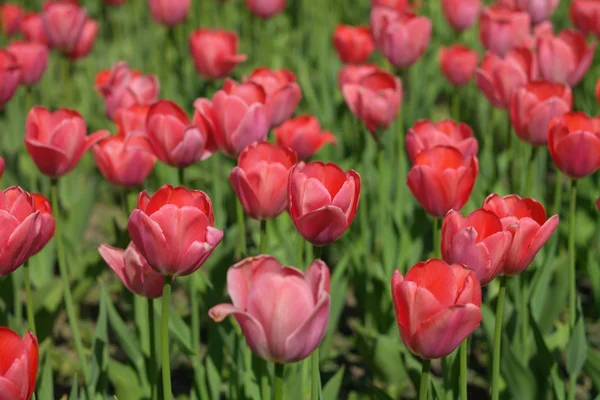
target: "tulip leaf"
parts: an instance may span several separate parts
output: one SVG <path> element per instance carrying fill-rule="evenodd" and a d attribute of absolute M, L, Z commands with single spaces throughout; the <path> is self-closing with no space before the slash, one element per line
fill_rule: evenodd
<path fill-rule="evenodd" d="M 339 394 L 345 371 L 345 366 L 342 366 L 331 379 L 327 382 L 323 388 L 322 396 L 323 400 L 335 400 L 339 399 Z"/>
<path fill-rule="evenodd" d="M 207 382 L 208 382 L 211 399 L 219 399 L 219 394 L 221 390 L 221 386 L 222 382 L 220 373 L 215 364 L 211 356 L 207 356 L 205 359 L 205 366 Z"/>
<path fill-rule="evenodd" d="M 142 389 L 142 385 L 137 375 L 136 371 L 129 366 L 122 364 L 115 360 L 111 359 L 108 366 L 108 375 L 115 388 L 115 395 L 121 399 L 134 400 L 138 400 L 146 398 L 147 394 L 145 390 Z"/>
<path fill-rule="evenodd" d="M 584 368 L 586 373 L 590 378 L 596 391 L 600 391 L 600 351 L 589 346 Z"/>
<path fill-rule="evenodd" d="M 72 382 L 73 382 L 69 396 L 69 400 L 78 400 L 80 399 L 79 394 L 79 382 L 77 376 L 74 376 Z"/>
<path fill-rule="evenodd" d="M 40 400 L 54 400 L 54 384 L 52 370 L 52 364 L 50 354 L 50 352 L 48 352 L 44 360 L 39 385 L 37 391 L 37 398 Z"/>
<path fill-rule="evenodd" d="M 502 338 L 501 363 L 501 373 L 506 383 L 506 387 L 511 394 L 513 398 L 533 399 L 537 398 L 537 389 L 535 377 L 529 368 L 522 363 L 513 353 L 513 349 L 506 333 Z"/>
<path fill-rule="evenodd" d="M 96 388 L 96 391 L 105 394 L 108 385 L 107 372 L 109 359 L 108 350 L 108 329 L 107 306 L 108 301 L 106 291 L 103 284 L 100 282 L 101 291 L 99 313 L 96 323 L 96 328 L 92 345 L 92 363 L 91 370 L 92 386 Z"/>
<path fill-rule="evenodd" d="M 569 342 L 567 346 L 567 355 L 566 368 L 569 375 L 578 375 L 585 363 L 588 350 L 588 346 L 586 336 L 583 316 L 580 312 L 576 322 Z"/>

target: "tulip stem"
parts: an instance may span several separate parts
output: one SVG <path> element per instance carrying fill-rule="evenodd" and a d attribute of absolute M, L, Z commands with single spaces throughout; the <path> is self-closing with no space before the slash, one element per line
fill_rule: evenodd
<path fill-rule="evenodd" d="M 440 233 L 441 235 L 440 228 L 440 219 L 438 218 L 434 218 L 433 229 L 433 244 L 434 248 L 433 255 L 434 258 L 440 258 L 441 254 L 441 240 Z"/>
<path fill-rule="evenodd" d="M 502 331 L 504 299 L 505 297 L 507 278 L 506 276 L 500 276 L 500 286 L 497 301 L 493 349 L 492 381 L 492 400 L 499 400 L 500 368 L 500 361 L 501 343 Z"/>
<path fill-rule="evenodd" d="M 297 259 L 297 267 L 304 270 L 303 265 L 305 242 L 304 238 L 299 235 L 297 236 L 298 240 Z"/>
<path fill-rule="evenodd" d="M 459 349 L 460 365 L 460 400 L 467 400 L 468 395 L 467 394 L 467 389 L 468 371 L 467 366 L 468 346 L 468 337 L 461 344 Z"/>
<path fill-rule="evenodd" d="M 577 198 L 577 180 L 571 180 L 570 200 L 569 223 L 568 252 L 569 250 L 569 280 L 570 284 L 569 297 L 569 323 L 570 331 L 573 332 L 576 320 L 576 276 L 575 231 L 576 200 Z"/>
<path fill-rule="evenodd" d="M 26 296 L 26 302 L 27 314 L 29 330 L 36 336 L 35 314 L 34 313 L 33 300 L 31 292 L 30 273 L 28 262 L 23 265 L 24 275 L 24 280 Z"/>
<path fill-rule="evenodd" d="M 239 237 L 239 247 L 237 250 L 240 258 L 244 258 L 246 255 L 246 237 L 245 220 L 245 216 L 243 208 L 241 202 L 238 200 L 236 203 L 236 211 L 238 223 Z"/>
<path fill-rule="evenodd" d="M 311 356 L 312 372 L 312 381 L 311 400 L 320 400 L 321 387 L 320 366 L 319 348 L 317 347 L 313 352 Z"/>
<path fill-rule="evenodd" d="M 325 246 L 316 246 L 315 244 L 314 249 L 314 256 L 315 260 L 322 260 L 322 256 L 323 248 Z"/>
<path fill-rule="evenodd" d="M 422 366 L 420 383 L 419 394 L 419 400 L 427 400 L 427 395 L 429 383 L 430 367 L 430 359 L 422 359 Z"/>
<path fill-rule="evenodd" d="M 14 312 L 14 316 L 16 328 L 15 330 L 20 333 L 23 326 L 22 294 L 21 292 L 23 281 L 21 271 L 17 269 L 11 275 L 13 286 L 13 294 Z"/>
<path fill-rule="evenodd" d="M 260 223 L 260 237 L 259 254 L 266 254 L 267 244 L 268 239 L 267 236 L 267 221 L 265 220 L 261 220 Z"/>
<path fill-rule="evenodd" d="M 178 178 L 179 186 L 185 186 L 185 169 L 183 168 L 178 168 Z"/>
<path fill-rule="evenodd" d="M 274 381 L 273 400 L 283 400 L 283 388 L 284 374 L 284 370 L 285 364 L 275 363 Z"/>
<path fill-rule="evenodd" d="M 147 298 L 149 336 L 149 348 L 150 352 L 149 371 L 149 379 L 151 394 L 151 400 L 158 400 L 158 385 L 156 384 L 157 378 L 157 368 L 159 364 L 157 357 L 156 331 L 155 330 L 156 326 L 155 322 L 154 303 L 154 299 L 150 298 Z"/>
<path fill-rule="evenodd" d="M 168 321 L 172 278 L 168 276 L 164 276 L 164 286 L 162 298 L 161 333 L 162 370 L 164 400 L 171 400 L 172 397 L 170 369 L 169 340 Z"/>

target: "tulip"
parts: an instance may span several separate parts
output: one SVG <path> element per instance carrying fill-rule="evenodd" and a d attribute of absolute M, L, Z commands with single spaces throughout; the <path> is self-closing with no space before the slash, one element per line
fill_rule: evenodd
<path fill-rule="evenodd" d="M 327 131 L 322 131 L 319 121 L 313 116 L 309 115 L 302 115 L 285 122 L 274 130 L 277 143 L 280 146 L 290 148 L 295 151 L 299 159 L 304 160 L 308 159 L 320 150 L 326 143 L 336 143 L 336 137 L 331 133 Z"/>
<path fill-rule="evenodd" d="M 91 50 L 99 28 L 98 23 L 88 17 L 85 9 L 76 4 L 57 2 L 52 2 L 44 10 L 41 16 L 45 33 L 48 39 L 49 46 L 55 48 L 70 58 L 75 59 L 80 58 L 88 54 Z"/>
<path fill-rule="evenodd" d="M 361 65 L 354 65 L 351 64 L 343 66 L 339 71 L 338 74 L 338 85 L 341 90 L 345 84 L 354 84 L 359 82 L 362 78 L 380 70 L 376 65 L 367 64 Z"/>
<path fill-rule="evenodd" d="M 50 203 L 46 197 L 40 194 L 34 193 L 31 195 L 33 200 L 34 210 L 39 212 L 40 216 L 41 227 L 34 246 L 32 250 L 32 256 L 40 252 L 55 234 L 56 226 L 56 222 L 53 216 Z"/>
<path fill-rule="evenodd" d="M 591 118 L 581 112 L 570 112 L 558 117 L 552 119 L 549 126 L 548 135 L 548 148 L 551 156 L 557 168 L 572 179 L 578 179 L 583 178 L 596 172 L 600 167 L 600 117 Z"/>
<path fill-rule="evenodd" d="M 393 9 L 398 12 L 402 12 L 410 8 L 410 4 L 409 0 L 371 0 L 371 8 L 380 7 L 384 7 Z"/>
<path fill-rule="evenodd" d="M 552 36 L 554 35 L 554 27 L 550 21 L 545 21 L 533 27 L 533 32 L 525 39 L 521 42 L 520 46 L 523 46 L 535 51 L 537 44 L 539 40 L 547 35 Z"/>
<path fill-rule="evenodd" d="M 414 164 L 407 176 L 407 184 L 411 192 L 427 213 L 437 218 L 445 216 L 447 212 L 453 209 L 460 210 L 466 203 L 472 191 L 478 172 L 478 159 L 473 155 L 466 157 L 456 148 L 447 146 L 438 146 L 431 149 L 419 152 L 415 158 Z"/>
<path fill-rule="evenodd" d="M 34 393 L 39 360 L 39 350 L 37 338 L 32 332 L 28 332 L 21 338 L 17 333 L 6 327 L 0 327 L 0 347 L 2 350 L 2 367 L 0 370 L 0 391 L 3 399 L 18 400 L 30 400 Z"/>
<path fill-rule="evenodd" d="M 448 81 L 455 86 L 461 86 L 467 84 L 471 79 L 475 73 L 479 58 L 478 53 L 463 45 L 457 44 L 448 48 L 444 47 L 440 47 L 439 55 L 440 69 Z"/>
<path fill-rule="evenodd" d="M 135 104 L 127 108 L 118 108 L 115 113 L 114 120 L 118 128 L 120 133 L 127 134 L 134 132 L 141 134 L 147 138 L 147 128 L 146 126 L 147 116 L 151 106 Z"/>
<path fill-rule="evenodd" d="M 595 43 L 587 44 L 584 35 L 576 30 L 566 29 L 561 32 L 555 37 L 551 35 L 544 35 L 538 40 L 537 49 L 537 57 L 540 68 L 541 74 L 544 78 L 554 82 L 565 83 L 572 87 L 577 85 L 583 78 L 590 66 L 592 62 L 596 45 Z"/>
<path fill-rule="evenodd" d="M 267 95 L 263 87 L 251 81 L 240 84 L 228 78 L 221 90 L 217 91 L 213 97 L 212 102 L 203 98 L 198 99 L 193 103 L 196 110 L 194 120 L 198 126 L 202 125 L 208 127 L 219 149 L 225 154 L 231 157 L 235 157 L 249 144 L 265 140 L 269 130 L 271 122 L 268 109 L 266 105 Z"/>
<path fill-rule="evenodd" d="M 5 161 L 1 156 L 0 158 L 0 179 L 1 179 L 4 173 L 5 169 L 6 166 Z"/>
<path fill-rule="evenodd" d="M 128 224 L 128 230 L 132 241 L 146 260 L 152 269 L 164 276 L 186 276 L 199 269 L 222 239 L 223 235 L 222 231 L 214 227 L 214 218 L 211 200 L 203 191 L 191 190 L 181 187 L 174 188 L 170 185 L 164 185 L 151 197 L 145 190 L 139 194 L 137 208 L 131 213 Z"/>
<path fill-rule="evenodd" d="M 274 16 L 280 13 L 285 9 L 286 5 L 286 0 L 245 0 L 246 5 L 250 8 L 251 12 L 257 16 L 263 18 L 269 18 Z"/>
<path fill-rule="evenodd" d="M 149 0 L 149 5 L 151 14 L 155 22 L 169 27 L 173 27 L 186 19 L 190 8 L 191 0 Z"/>
<path fill-rule="evenodd" d="M 229 176 L 230 182 L 246 214 L 252 218 L 262 220 L 275 218 L 285 210 L 288 204 L 287 191 L 290 170 L 297 163 L 297 156 L 293 151 L 287 148 L 281 148 L 267 142 L 262 142 L 249 145 L 240 153 L 237 166 L 233 168 Z"/>
<path fill-rule="evenodd" d="M 496 6 L 491 6 L 485 8 L 480 19 L 480 27 L 479 29 L 480 39 L 486 49 L 495 53 L 501 57 L 505 56 L 509 51 L 521 43 L 529 35 L 530 27 L 530 18 L 528 14 L 524 12 L 511 10 L 512 9 Z"/>
<path fill-rule="evenodd" d="M 558 5 L 560 0 L 516 0 L 516 4 L 517 8 L 524 11 L 528 13 L 530 17 L 533 24 L 537 24 L 549 19 L 552 14 Z"/>
<path fill-rule="evenodd" d="M 501 221 L 504 231 L 510 232 L 512 239 L 502 270 L 502 274 L 510 276 L 519 274 L 529 266 L 537 253 L 555 231 L 559 221 L 558 214 L 546 219 L 546 212 L 542 204 L 531 198 L 522 198 L 516 195 L 510 195 L 503 197 L 493 194 L 484 200 L 483 209 L 493 212 Z"/>
<path fill-rule="evenodd" d="M 20 83 L 22 71 L 17 59 L 15 55 L 8 51 L 0 49 L 0 111 L 4 105 L 15 93 Z"/>
<path fill-rule="evenodd" d="M 28 42 L 34 42 L 42 44 L 48 46 L 49 42 L 48 38 L 44 29 L 44 24 L 42 19 L 41 14 L 31 13 L 26 13 L 20 23 L 20 28 L 23 35 Z"/>
<path fill-rule="evenodd" d="M 337 52 L 339 57 L 343 63 L 352 63 L 359 64 L 365 62 L 373 52 L 375 45 L 371 33 L 370 28 L 366 26 L 354 26 L 338 24 L 335 29 L 333 36 L 333 44 Z"/>
<path fill-rule="evenodd" d="M 482 318 L 481 309 L 481 288 L 475 272 L 458 264 L 449 265 L 442 260 L 433 259 L 415 264 L 407 273 L 405 277 L 396 269 L 391 282 L 393 303 L 397 322 L 402 341 L 411 352 L 425 359 L 443 358 L 453 352 L 480 324 Z"/>
<path fill-rule="evenodd" d="M 289 213 L 299 233 L 308 241 L 316 246 L 323 246 L 332 243 L 341 237 L 349 227 L 355 217 L 360 198 L 361 184 L 359 174 L 353 170 L 345 172 L 338 166 L 332 163 L 315 162 L 311 163 L 300 162 L 290 173 L 288 196 L 289 202 Z"/>
<path fill-rule="evenodd" d="M 370 26 L 372 34 L 376 47 L 380 48 L 381 43 L 383 38 L 383 33 L 385 29 L 393 20 L 399 19 L 402 14 L 406 12 L 408 13 L 412 11 L 408 10 L 404 11 L 396 11 L 396 9 L 392 7 L 382 6 L 384 7 L 372 7 L 370 15 Z"/>
<path fill-rule="evenodd" d="M 593 33 L 596 37 L 600 37 L 600 2 L 596 0 L 572 0 L 570 4 L 570 16 L 573 23 L 579 30 L 586 34 Z"/>
<path fill-rule="evenodd" d="M 283 266 L 273 256 L 262 255 L 247 258 L 229 268 L 227 275 L 227 290 L 233 304 L 219 304 L 209 310 L 210 317 L 217 322 L 223 321 L 227 316 L 232 315 L 240 325 L 249 348 L 261 358 L 278 363 L 287 363 L 299 361 L 309 356 L 321 343 L 327 330 L 330 311 L 330 271 L 323 261 L 317 260 L 312 263 L 305 273 L 293 267 Z"/>
<path fill-rule="evenodd" d="M 342 85 L 342 92 L 346 103 L 354 115 L 363 121 L 370 132 L 374 133 L 379 129 L 386 129 L 395 119 L 399 110 L 402 100 L 402 84 L 399 78 L 383 70 L 378 70 L 367 75 L 361 77 L 359 81 L 355 83 L 350 83 Z"/>
<path fill-rule="evenodd" d="M 134 242 L 130 242 L 126 250 L 119 249 L 105 244 L 99 246 L 98 251 L 103 259 L 124 284 L 127 289 L 134 293 L 151 299 L 161 297 L 163 292 L 163 276 L 152 269 L 133 243 Z"/>
<path fill-rule="evenodd" d="M 429 18 L 422 16 L 418 16 L 409 12 L 397 14 L 396 18 L 391 19 L 381 32 L 380 40 L 377 44 L 379 48 L 385 56 L 392 64 L 395 68 L 405 68 L 411 66 L 422 56 L 430 41 L 431 37 L 432 24 Z"/>
<path fill-rule="evenodd" d="M 571 89 L 566 85 L 540 80 L 530 83 L 516 90 L 513 95 L 510 107 L 510 115 L 512 124 L 519 138 L 533 145 L 546 145 L 548 141 L 548 126 L 551 119 L 555 117 L 559 117 L 568 112 L 572 109 L 573 102 Z"/>
<path fill-rule="evenodd" d="M 481 67 L 476 70 L 476 84 L 481 91 L 493 106 L 500 108 L 506 108 L 510 105 L 510 101 L 515 90 L 525 85 L 537 77 L 537 66 L 532 51 L 524 47 L 519 47 L 511 51 L 503 58 L 491 52 L 487 52 L 482 62 Z"/>
<path fill-rule="evenodd" d="M 237 54 L 239 38 L 235 32 L 215 29 L 198 29 L 189 36 L 189 48 L 197 73 L 211 80 L 222 78 L 228 76 L 236 65 L 246 60 L 247 56 L 243 54 Z"/>
<path fill-rule="evenodd" d="M 406 143 L 406 148 L 410 161 L 414 164 L 417 156 L 420 152 L 431 149 L 437 146 L 450 146 L 455 148 L 461 152 L 465 158 L 473 155 L 477 155 L 478 149 L 478 142 L 473 136 L 472 128 L 465 123 L 459 123 L 452 120 L 443 120 L 435 124 L 429 120 L 419 120 L 409 129 L 405 139 Z"/>
<path fill-rule="evenodd" d="M 463 31 L 474 25 L 480 14 L 482 6 L 481 0 L 442 0 L 441 4 L 444 15 L 447 21 L 455 31 Z"/>
<path fill-rule="evenodd" d="M 27 150 L 40 171 L 51 178 L 58 178 L 73 170 L 85 152 L 98 142 L 108 136 L 107 131 L 100 131 L 86 137 L 86 124 L 80 114 L 73 110 L 65 109 L 59 109 L 53 113 L 41 106 L 36 106 L 30 110 L 27 117 L 25 129 L 25 143 Z"/>
<path fill-rule="evenodd" d="M 30 86 L 34 84 L 40 80 L 47 67 L 48 61 L 48 50 L 46 46 L 40 43 L 19 41 L 12 41 L 8 47 L 8 51 L 12 53 L 17 58 L 17 62 L 20 64 L 22 73 L 21 78 L 23 84 Z"/>
<path fill-rule="evenodd" d="M 22 8 L 15 4 L 8 3 L 0 5 L 0 30 L 7 36 L 11 36 L 17 34 L 20 30 L 20 23 L 23 17 L 24 12 Z"/>

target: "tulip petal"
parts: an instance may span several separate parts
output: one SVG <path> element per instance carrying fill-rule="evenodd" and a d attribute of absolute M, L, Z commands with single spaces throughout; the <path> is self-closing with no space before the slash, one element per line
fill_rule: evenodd
<path fill-rule="evenodd" d="M 344 234 L 348 227 L 346 215 L 338 207 L 332 206 L 326 206 L 295 219 L 295 223 L 299 231 L 305 239 L 316 245 L 323 246 L 332 243 Z"/>
<path fill-rule="evenodd" d="M 247 308 L 247 298 L 251 288 L 256 281 L 265 273 L 279 273 L 282 267 L 278 260 L 272 256 L 262 255 L 253 257 L 249 257 L 232 266 L 227 273 L 227 291 L 234 305 L 238 308 L 243 310 Z"/>
<path fill-rule="evenodd" d="M 152 268 L 158 273 L 169 272 L 165 270 L 170 264 L 170 256 L 165 236 L 160 225 L 149 217 L 141 210 L 135 209 L 131 214 L 128 223 L 128 229 L 131 239 Z"/>
<path fill-rule="evenodd" d="M 325 293 L 317 304 L 315 308 L 307 319 L 287 339 L 285 343 L 285 352 L 287 362 L 293 362 L 301 360 L 309 356 L 321 343 L 327 331 L 330 312 L 330 297 L 328 293 Z"/>

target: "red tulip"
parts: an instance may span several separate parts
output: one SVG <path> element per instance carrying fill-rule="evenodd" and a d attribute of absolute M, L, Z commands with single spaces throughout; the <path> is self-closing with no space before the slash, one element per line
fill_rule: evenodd
<path fill-rule="evenodd" d="M 209 316 L 218 323 L 231 314 L 240 325 L 248 345 L 253 352 L 263 359 L 280 363 L 296 362 L 308 357 L 321 343 L 327 330 L 330 311 L 330 272 L 323 260 L 316 260 L 310 265 L 305 273 L 293 267 L 282 266 L 274 257 L 263 255 L 248 258 L 230 267 L 227 274 L 227 290 L 233 304 L 219 304 L 209 310 Z"/>
<path fill-rule="evenodd" d="M 5 169 L 6 166 L 5 161 L 1 156 L 0 158 L 0 179 L 1 179 L 4 173 Z"/>
<path fill-rule="evenodd" d="M 440 47 L 439 56 L 440 68 L 446 78 L 453 86 L 461 86 L 467 84 L 473 76 L 478 63 L 479 56 L 476 52 L 465 46 L 460 44 L 455 44 L 448 48 L 444 47 Z"/>
<path fill-rule="evenodd" d="M 15 55 L 6 50 L 0 49 L 0 111 L 4 105 L 15 93 L 21 81 L 21 67 Z"/>
<path fill-rule="evenodd" d="M 345 172 L 335 164 L 319 162 L 307 163 L 301 162 L 291 171 L 288 194 L 289 198 L 289 211 L 292 219 L 299 233 L 308 241 L 314 245 L 323 246 L 334 242 L 344 234 L 355 217 L 360 198 L 361 183 L 359 174 L 353 170 Z"/>
<path fill-rule="evenodd" d="M 351 64 L 343 66 L 339 71 L 338 74 L 338 85 L 341 90 L 345 84 L 355 84 L 359 83 L 362 78 L 380 70 L 376 65 L 367 64 L 363 65 L 354 65 Z"/>
<path fill-rule="evenodd" d="M 526 39 L 522 41 L 520 45 L 528 48 L 535 52 L 536 47 L 539 40 L 543 37 L 547 35 L 552 37 L 554 34 L 554 27 L 550 21 L 544 21 L 534 27 L 532 33 Z"/>
<path fill-rule="evenodd" d="M 449 24 L 457 31 L 462 31 L 469 28 L 475 24 L 480 14 L 482 6 L 481 0 L 442 0 L 441 4 L 444 15 Z"/>
<path fill-rule="evenodd" d="M 480 19 L 480 26 L 479 30 L 480 38 L 485 48 L 501 56 L 505 56 L 509 51 L 521 43 L 529 35 L 530 27 L 530 18 L 528 14 L 524 12 L 512 10 L 508 8 L 495 6 L 485 8 Z"/>
<path fill-rule="evenodd" d="M 48 38 L 44 29 L 44 24 L 42 19 L 41 14 L 31 13 L 26 13 L 21 21 L 20 26 L 21 31 L 28 42 L 34 42 L 42 44 L 47 46 L 49 42 Z"/>
<path fill-rule="evenodd" d="M 587 44 L 584 35 L 576 30 L 568 29 L 561 31 L 558 36 L 544 35 L 538 40 L 537 49 L 537 56 L 541 74 L 545 78 L 551 81 L 561 83 L 565 83 L 573 87 L 577 85 L 583 78 L 590 66 L 592 62 L 596 45 L 595 43 Z"/>
<path fill-rule="evenodd" d="M 419 120 L 409 129 L 405 139 L 406 143 L 406 148 L 410 161 L 414 164 L 417 156 L 420 152 L 431 149 L 437 146 L 450 146 L 456 148 L 462 153 L 464 157 L 469 157 L 473 155 L 477 155 L 478 149 L 478 142 L 473 136 L 472 128 L 465 123 L 459 123 L 452 120 L 443 120 L 437 123 L 427 120 Z"/>
<path fill-rule="evenodd" d="M 22 76 L 21 76 L 23 84 L 30 86 L 34 84 L 40 80 L 47 67 L 48 61 L 48 50 L 46 46 L 40 43 L 19 41 L 14 41 L 9 44 L 8 49 L 16 58 L 21 67 Z"/>
<path fill-rule="evenodd" d="M 487 52 L 482 62 L 481 67 L 476 70 L 476 84 L 493 106 L 500 108 L 506 108 L 510 105 L 510 101 L 515 90 L 525 85 L 537 77 L 537 65 L 531 50 L 524 47 L 519 47 L 511 51 L 503 58 L 491 52 Z"/>
<path fill-rule="evenodd" d="M 70 53 L 68 55 L 69 58 L 74 59 L 82 58 L 91 52 L 96 37 L 99 29 L 98 23 L 94 20 L 88 19 L 85 23 L 81 35 L 77 44 L 74 50 Z"/>
<path fill-rule="evenodd" d="M 502 275 L 515 275 L 520 273 L 528 267 L 541 248 L 555 231 L 560 218 L 556 214 L 547 220 L 546 212 L 543 206 L 535 200 L 530 198 L 521 198 L 516 195 L 501 197 L 493 193 L 484 201 L 483 208 L 492 212 L 500 219 L 504 230 L 511 233 L 512 241 L 502 271 Z"/>
<path fill-rule="evenodd" d="M 118 108 L 115 113 L 114 121 L 118 128 L 120 133 L 127 135 L 132 132 L 135 132 L 147 137 L 147 125 L 146 127 L 147 116 L 151 106 L 135 104 L 127 108 Z"/>
<path fill-rule="evenodd" d="M 336 137 L 331 133 L 327 131 L 322 131 L 319 122 L 314 116 L 306 115 L 302 115 L 285 122 L 274 130 L 277 143 L 280 146 L 290 148 L 295 151 L 299 159 L 305 160 L 311 157 L 321 149 L 326 143 L 336 143 Z"/>
<path fill-rule="evenodd" d="M 555 117 L 559 117 L 572 109 L 573 102 L 571 89 L 566 85 L 540 80 L 530 83 L 516 90 L 513 95 L 510 107 L 510 114 L 512 125 L 516 132 L 519 138 L 533 145 L 546 145 L 548 141 L 548 126 L 551 119 Z"/>
<path fill-rule="evenodd" d="M 410 4 L 409 0 L 371 0 L 371 8 L 380 7 L 385 7 L 393 9 L 398 12 L 402 12 L 410 8 Z"/>
<path fill-rule="evenodd" d="M 97 22 L 89 18 L 84 8 L 74 4 L 59 2 L 52 2 L 44 10 L 42 14 L 43 27 L 50 46 L 55 48 L 69 57 L 74 59 L 82 57 L 86 55 L 90 52 L 98 30 L 98 26 Z"/>
<path fill-rule="evenodd" d="M 266 104 L 272 127 L 278 126 L 293 115 L 302 97 L 302 92 L 300 87 L 296 82 L 296 78 L 293 72 L 284 69 L 276 70 L 271 70 L 265 67 L 261 67 L 254 70 L 250 76 L 249 81 L 253 82 L 261 86 L 267 95 Z"/>
<path fill-rule="evenodd" d="M 221 90 L 217 91 L 213 97 L 212 102 L 203 98 L 198 99 L 193 103 L 196 110 L 194 120 L 197 125 L 208 126 L 220 150 L 230 157 L 235 157 L 249 144 L 265 140 L 270 127 L 270 119 L 266 105 L 267 97 L 264 89 L 259 85 L 253 82 L 239 84 L 233 80 L 227 79 Z"/>
<path fill-rule="evenodd" d="M 20 31 L 20 23 L 24 14 L 23 10 L 20 6 L 16 4 L 7 3 L 0 5 L 0 30 L 5 36 L 10 36 L 14 35 Z"/>
<path fill-rule="evenodd" d="M 22 339 L 18 334 L 6 327 L 0 327 L 0 347 L 2 350 L 2 354 L 0 358 L 0 393 L 2 393 L 2 399 L 11 400 L 28 400 L 32 398 L 36 384 L 36 378 L 39 360 L 39 351 L 37 337 L 31 332 L 26 333 Z"/>
<path fill-rule="evenodd" d="M 149 0 L 150 11 L 153 18 L 157 23 L 172 27 L 182 22 L 187 18 L 191 2 L 190 0 Z"/>
<path fill-rule="evenodd" d="M 431 259 L 414 265 L 408 272 L 404 278 L 398 269 L 394 273 L 391 286 L 395 314 L 401 338 L 404 343 L 411 352 L 425 359 L 443 358 L 453 352 L 480 324 L 482 318 L 481 309 L 481 288 L 475 272 L 458 264 L 449 265 L 442 260 Z"/>
<path fill-rule="evenodd" d="M 133 293 L 149 298 L 157 298 L 162 296 L 163 288 L 163 276 L 153 270 L 145 259 L 140 253 L 133 242 L 130 242 L 126 250 L 119 249 L 105 244 L 99 246 L 98 251 L 101 256 L 108 265 L 128 289 Z"/>
<path fill-rule="evenodd" d="M 548 20 L 558 5 L 560 0 L 516 0 L 516 4 L 517 8 L 526 12 L 530 15 L 531 20 L 533 24 L 537 24 L 543 21 Z"/>
<path fill-rule="evenodd" d="M 466 157 L 454 147 L 438 146 L 431 149 L 422 151 L 417 154 L 414 163 L 407 176 L 407 184 L 411 192 L 427 213 L 438 218 L 445 216 L 447 212 L 453 209 L 460 210 L 466 203 L 472 191 L 478 172 L 478 159 L 473 155 Z"/>
<path fill-rule="evenodd" d="M 369 26 L 356 26 L 338 24 L 335 29 L 333 36 L 333 44 L 337 52 L 339 57 L 343 63 L 352 63 L 359 64 L 365 62 L 373 52 L 375 46 Z"/>
<path fill-rule="evenodd" d="M 55 220 L 52 213 L 52 209 L 50 203 L 46 197 L 40 194 L 34 193 L 31 196 L 33 200 L 34 210 L 39 211 L 40 217 L 39 217 L 41 224 L 40 230 L 36 240 L 36 244 L 32 247 L 32 256 L 40 252 L 54 235 L 55 233 Z"/>
<path fill-rule="evenodd" d="M 373 133 L 380 129 L 386 129 L 395 119 L 399 110 L 402 100 L 402 85 L 401 80 L 388 72 L 382 70 L 378 70 L 360 78 L 359 82 L 344 84 L 342 87 L 342 92 L 346 103 L 354 115 L 363 121 L 369 131 Z"/>
<path fill-rule="evenodd" d="M 246 4 L 250 9 L 252 13 L 259 17 L 264 18 L 269 18 L 274 16 L 280 13 L 285 9 L 286 5 L 286 0 L 245 0 Z"/>
<path fill-rule="evenodd" d="M 570 112 L 558 117 L 552 119 L 549 126 L 548 137 L 548 148 L 556 166 L 560 170 L 566 175 L 573 179 L 579 179 L 595 173 L 600 167 L 600 117 L 591 118 L 581 112 Z"/>
<path fill-rule="evenodd" d="M 576 27 L 584 33 L 587 34 L 593 33 L 596 37 L 600 37 L 600 1 L 596 0 L 572 0 L 570 4 L 570 17 Z"/>
<path fill-rule="evenodd" d="M 235 32 L 222 30 L 198 29 L 189 36 L 189 49 L 192 56 L 195 68 L 198 74 L 212 80 L 228 76 L 236 65 L 246 60 L 247 56 L 243 54 L 237 54 L 239 38 Z"/>

